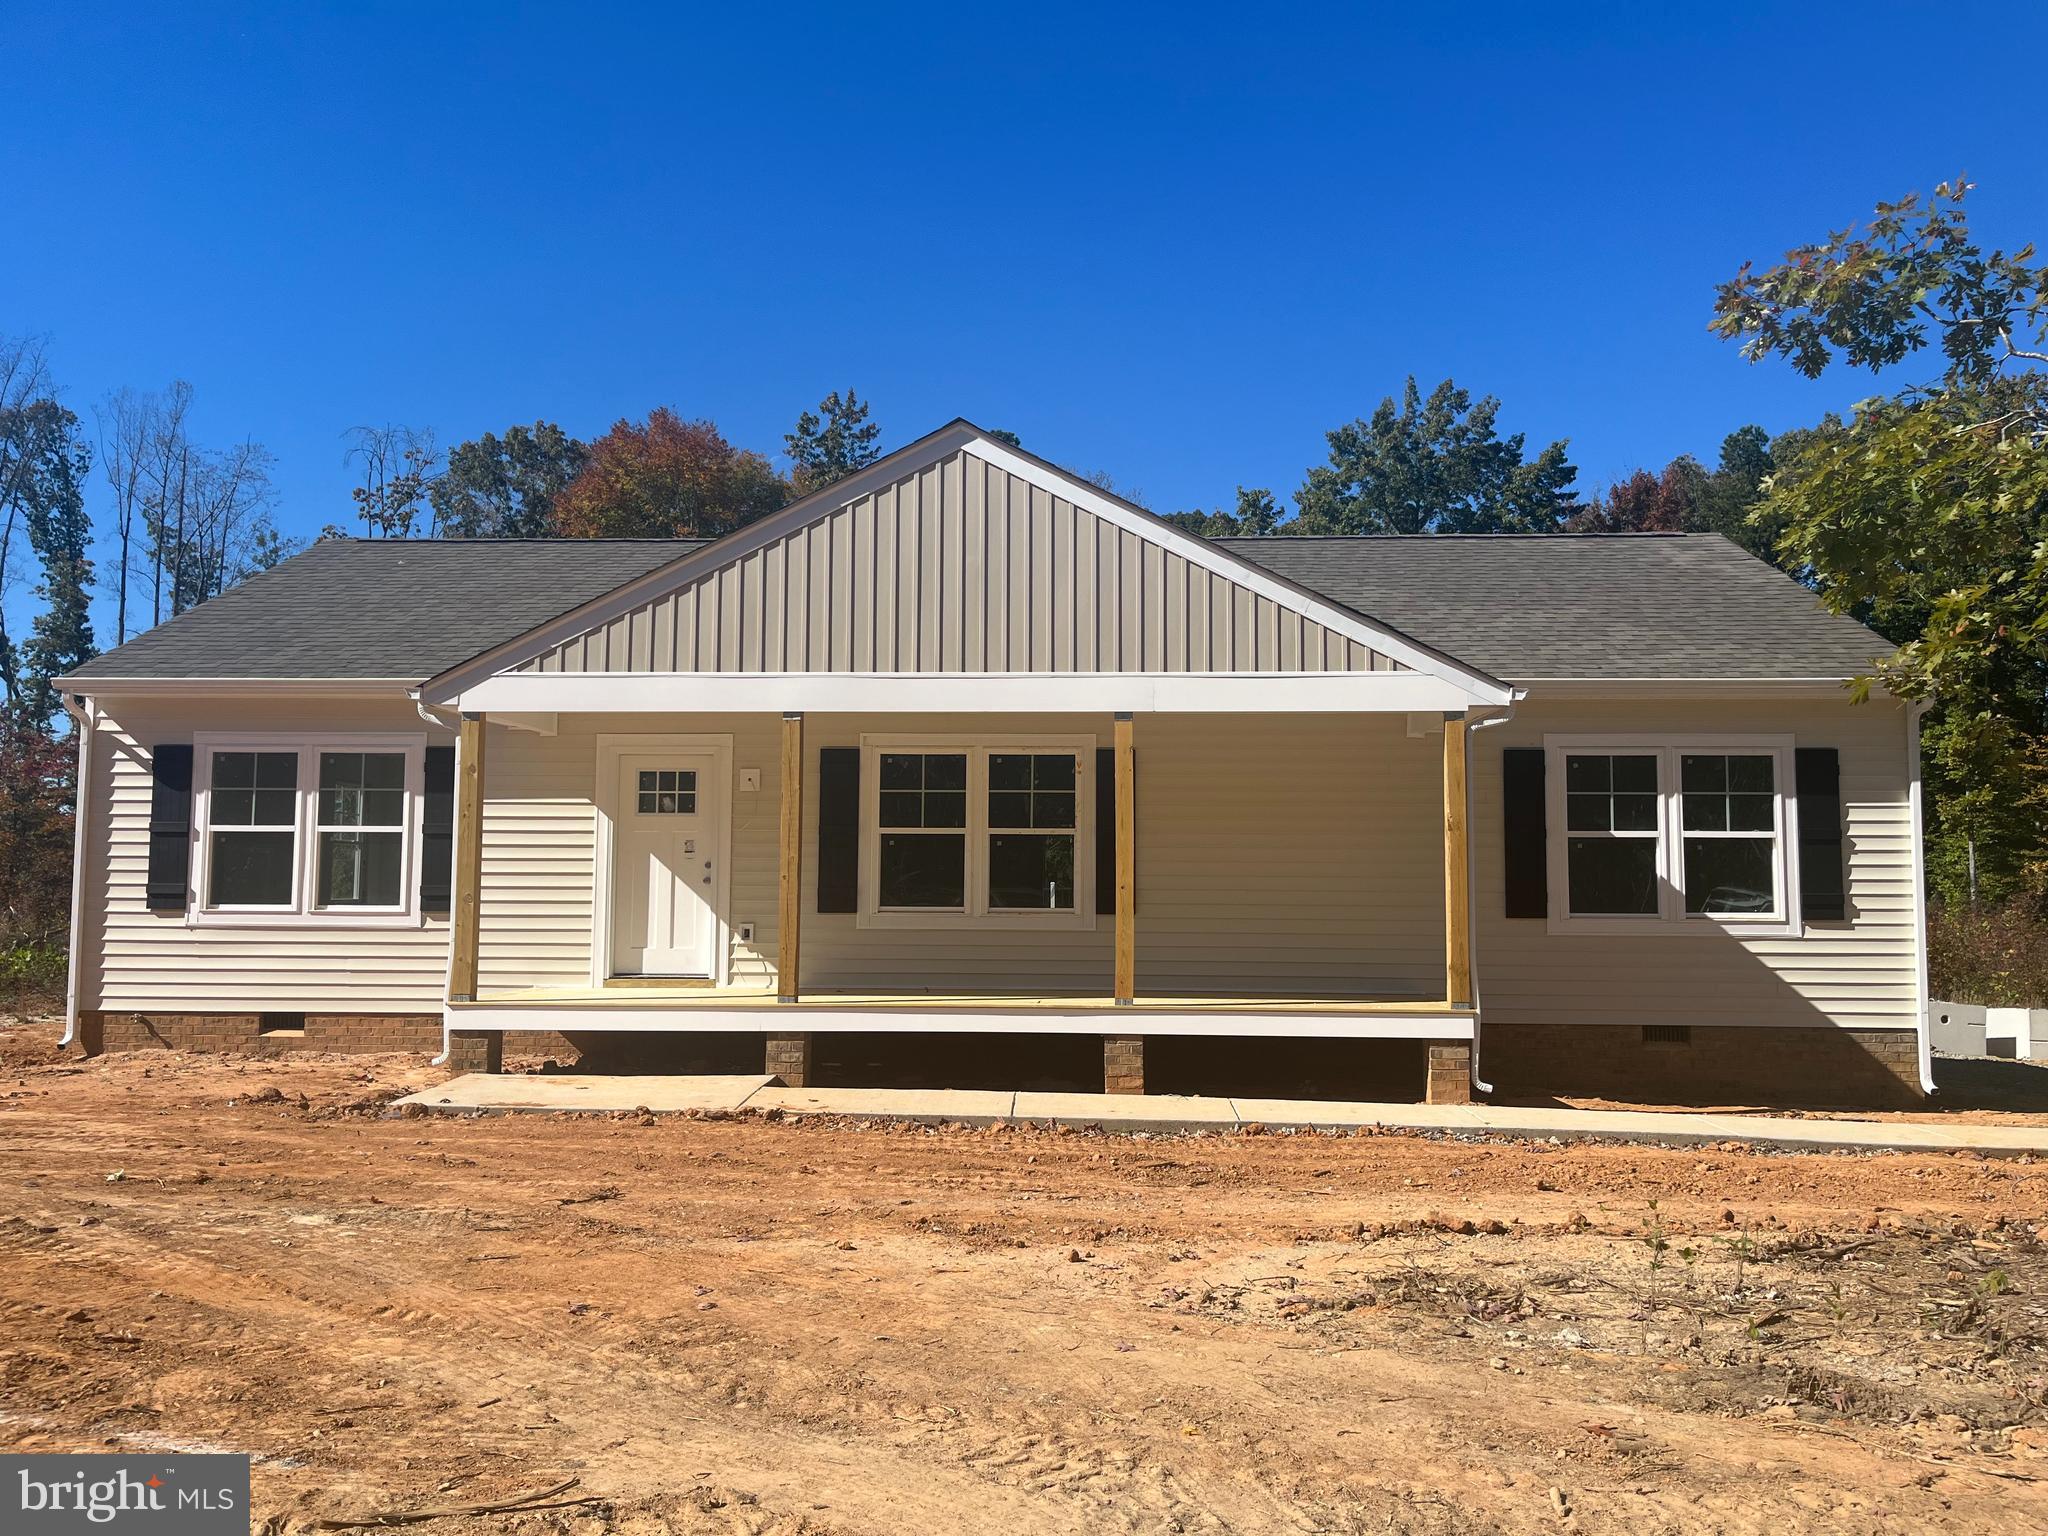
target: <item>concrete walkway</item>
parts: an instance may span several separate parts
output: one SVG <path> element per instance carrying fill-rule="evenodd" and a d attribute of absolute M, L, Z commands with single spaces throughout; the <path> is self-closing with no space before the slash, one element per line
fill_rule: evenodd
<path fill-rule="evenodd" d="M 1255 1124 L 1275 1131 L 1383 1129 L 1691 1144 L 1731 1141 L 1812 1151 L 1967 1151 L 2001 1157 L 2048 1153 L 2048 1126 L 1779 1118 L 1774 1116 L 1211 1097 L 957 1090 L 848 1088 L 789 1089 L 767 1076 L 496 1075 L 471 1073 L 395 1102 L 443 1113 L 768 1111 L 934 1124 L 1051 1123 L 1124 1132 L 1231 1131 Z"/>

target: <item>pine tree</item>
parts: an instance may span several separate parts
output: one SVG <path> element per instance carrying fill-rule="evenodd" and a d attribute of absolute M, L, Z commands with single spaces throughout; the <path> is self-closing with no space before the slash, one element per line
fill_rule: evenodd
<path fill-rule="evenodd" d="M 32 549 L 42 564 L 44 578 L 36 591 L 44 605 L 33 621 L 30 638 L 23 649 L 22 718 L 38 728 L 46 728 L 60 705 L 55 680 L 97 655 L 90 614 L 92 567 L 89 552 L 92 531 L 82 491 L 92 463 L 91 447 L 80 438 L 76 416 L 57 406 L 58 417 L 46 461 L 27 503 L 26 529 Z"/>
<path fill-rule="evenodd" d="M 867 466 L 880 456 L 875 444 L 881 429 L 869 420 L 870 406 L 849 389 L 843 399 L 836 390 L 821 402 L 817 414 L 807 410 L 800 415 L 795 430 L 784 437 L 792 467 L 792 480 L 799 496 L 831 484 Z"/>

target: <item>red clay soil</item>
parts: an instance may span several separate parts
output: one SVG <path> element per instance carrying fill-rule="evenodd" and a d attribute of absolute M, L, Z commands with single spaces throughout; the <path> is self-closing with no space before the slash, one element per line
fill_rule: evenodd
<path fill-rule="evenodd" d="M 1829 1156 L 1367 1136 L 1115 1138 L 1023 1128 L 936 1131 L 752 1118 L 393 1118 L 386 1101 L 439 1075 L 414 1058 L 226 1059 L 167 1053 L 61 1060 L 44 1023 L 0 1033 L 0 1439 L 7 1449 L 227 1448 L 255 1455 L 255 1517 L 274 1536 L 393 1510 L 466 1509 L 577 1481 L 546 1510 L 433 1518 L 422 1532 L 1004 1532 L 2011 1532 L 2048 1527 L 2048 1182 L 2035 1164 L 1957 1156 Z"/>

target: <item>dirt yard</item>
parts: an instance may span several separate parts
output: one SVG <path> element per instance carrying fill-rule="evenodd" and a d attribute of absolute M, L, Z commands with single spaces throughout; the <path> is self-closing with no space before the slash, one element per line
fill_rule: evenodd
<path fill-rule="evenodd" d="M 538 1510 L 432 1519 L 421 1533 L 1386 1532 L 2024 1531 L 2048 1526 L 2048 1179 L 2026 1162 L 1477 1143 L 1398 1136 L 1123 1139 L 1032 1130 L 926 1131 L 754 1119 L 386 1118 L 384 1101 L 437 1075 L 416 1059 L 309 1057 L 269 1063 L 162 1053 L 60 1061 L 44 1025 L 0 1033 L 0 1438 L 7 1449 L 238 1449 L 255 1455 L 255 1517 L 274 1536 L 391 1510 L 470 1509 L 574 1483 Z"/>

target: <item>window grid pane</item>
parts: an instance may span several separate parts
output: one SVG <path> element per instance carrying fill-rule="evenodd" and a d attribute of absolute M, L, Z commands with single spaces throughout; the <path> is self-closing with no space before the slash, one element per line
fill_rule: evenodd
<path fill-rule="evenodd" d="M 1654 753 L 1567 753 L 1565 763 L 1567 913 L 1576 916 L 1656 917 L 1661 912 L 1657 855 L 1661 841 L 1658 759 Z"/>
<path fill-rule="evenodd" d="M 690 815 L 696 812 L 697 775 L 695 770 L 641 770 L 636 775 L 635 806 L 638 813 L 648 815 Z"/>

